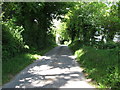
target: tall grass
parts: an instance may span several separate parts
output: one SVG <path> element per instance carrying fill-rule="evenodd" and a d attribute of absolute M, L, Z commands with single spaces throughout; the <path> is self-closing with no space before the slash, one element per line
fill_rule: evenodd
<path fill-rule="evenodd" d="M 94 82 L 95 81 L 99 88 L 120 88 L 120 74 L 118 66 L 120 64 L 118 63 L 119 57 L 119 50 L 115 48 L 116 49 L 97 49 L 92 47 L 86 46 L 84 46 L 78 49 L 79 50 L 72 50 L 75 51 L 75 55 L 77 56 L 77 60 L 84 69 L 84 72 L 88 74 L 87 78 L 91 78 Z M 74 49 L 73 47 L 75 47 L 71 45 L 72 47 L 72 49 Z"/>
<path fill-rule="evenodd" d="M 37 59 L 34 55 L 29 53 L 24 53 L 26 54 L 22 54 L 17 56 L 13 58 L 12 58 L 6 62 L 3 62 L 2 65 L 2 76 L 3 84 L 7 82 L 12 78 L 20 71 L 30 64 L 36 59 Z"/>
<path fill-rule="evenodd" d="M 2 66 L 2 84 L 4 84 L 8 82 L 18 73 L 30 64 L 32 63 L 37 59 L 41 57 L 41 55 L 43 55 L 51 49 L 57 45 L 53 45 L 45 49 L 38 52 L 39 51 L 33 51 L 33 50 L 28 53 L 26 53 L 20 54 L 14 57 L 9 59 L 5 61 L 3 59 Z"/>

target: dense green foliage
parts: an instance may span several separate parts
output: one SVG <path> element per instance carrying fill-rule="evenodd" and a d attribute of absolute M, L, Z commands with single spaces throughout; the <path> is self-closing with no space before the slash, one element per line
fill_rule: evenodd
<path fill-rule="evenodd" d="M 3 3 L 3 24 L 2 22 L 3 28 L 3 57 L 4 61 L 6 58 L 12 57 L 19 53 L 20 52 L 25 51 L 27 51 L 22 49 L 25 49 L 25 45 L 28 45 L 26 46 L 30 48 L 29 49 L 33 48 L 37 50 L 45 49 L 47 47 L 53 44 L 54 44 L 55 38 L 51 32 L 52 19 L 58 18 L 57 19 L 61 18 L 60 14 L 61 15 L 64 15 L 66 12 L 65 7 L 66 3 L 52 3 L 46 2 L 48 3 L 42 2 L 38 2 L 40 3 L 35 2 L 23 3 L 14 3 L 10 2 L 12 3 Z"/>
<path fill-rule="evenodd" d="M 80 40 L 87 44 L 88 45 L 93 45 L 99 43 L 96 41 L 97 36 L 101 36 L 101 39 L 98 40 L 102 43 L 104 43 L 104 38 L 106 42 L 113 41 L 113 39 L 115 35 L 120 33 L 120 18 L 118 16 L 118 8 L 117 4 L 110 6 L 113 3 L 107 5 L 107 4 L 100 2 L 91 2 L 87 3 L 81 2 L 80 3 L 76 3 L 76 5 L 70 11 L 67 16 L 69 16 L 66 18 L 67 28 L 68 34 L 72 41 L 76 40 Z"/>
<path fill-rule="evenodd" d="M 23 28 L 19 26 L 15 26 L 12 20 L 10 20 L 8 21 L 3 23 L 2 30 L 3 28 L 2 34 L 3 32 L 2 39 L 3 37 L 2 45 L 3 43 L 2 49 L 3 47 L 3 54 L 2 52 L 3 56 L 3 58 L 4 62 L 7 58 L 13 57 L 19 53 L 23 51 L 24 47 L 23 37 L 22 37 L 21 33 L 24 29 Z"/>
<path fill-rule="evenodd" d="M 117 42 L 114 42 L 113 40 L 115 36 L 116 35 L 120 35 L 120 2 L 115 4 L 110 3 L 94 2 L 87 2 L 89 3 L 79 2 L 81 3 L 76 3 L 75 5 L 66 16 L 67 32 L 69 36 L 70 40 L 72 40 L 72 42 L 69 46 L 72 50 L 75 55 L 76 55 L 77 59 L 80 64 L 84 69 L 84 72 L 88 74 L 88 76 L 87 77 L 92 79 L 92 81 L 95 81 L 98 87 L 103 88 L 120 88 L 119 83 L 120 85 L 120 73 L 119 68 L 120 62 L 119 64 L 120 57 L 119 59 L 120 53 L 120 44 L 119 40 L 120 40 L 119 38 Z M 98 39 L 98 36 L 102 37 Z"/>
<path fill-rule="evenodd" d="M 87 78 L 91 78 L 93 82 L 94 81 L 95 81 L 94 85 L 95 84 L 100 88 L 120 88 L 119 86 L 120 82 L 119 83 L 120 79 L 120 75 L 118 65 L 119 65 L 118 61 L 119 57 L 119 51 L 116 49 L 112 49 L 104 50 L 98 49 L 91 47 L 87 46 L 83 46 L 79 47 L 80 48 L 76 50 L 75 46 L 79 46 L 79 44 L 77 43 L 73 45 L 71 45 L 71 49 L 75 51 L 75 55 L 77 58 L 77 60 L 84 69 L 84 73 L 87 73 L 88 74 Z"/>

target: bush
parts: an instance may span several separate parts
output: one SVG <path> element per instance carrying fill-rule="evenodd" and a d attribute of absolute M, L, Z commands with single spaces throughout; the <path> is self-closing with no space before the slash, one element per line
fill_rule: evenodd
<path fill-rule="evenodd" d="M 100 43 L 100 42 L 95 45 L 92 46 L 95 46 L 96 48 L 103 49 L 109 49 L 120 48 L 120 43 L 119 42 L 115 42 L 111 41 L 111 42 L 104 43 Z"/>
<path fill-rule="evenodd" d="M 82 41 L 78 40 L 75 41 L 70 44 L 69 45 L 69 46 L 73 52 L 74 52 L 84 45 Z"/>
<path fill-rule="evenodd" d="M 3 37 L 2 42 L 2 52 L 3 56 L 2 54 L 3 58 L 3 61 L 7 60 L 9 58 L 13 57 L 23 51 L 24 47 L 24 44 L 23 39 L 21 34 L 24 29 L 22 27 L 14 25 L 12 20 L 5 22 L 2 24 L 2 39 Z"/>

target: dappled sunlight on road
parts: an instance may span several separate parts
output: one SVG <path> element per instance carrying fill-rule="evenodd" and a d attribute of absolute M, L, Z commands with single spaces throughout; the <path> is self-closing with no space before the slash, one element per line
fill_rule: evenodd
<path fill-rule="evenodd" d="M 51 51 L 50 52 L 45 55 L 47 56 L 42 56 L 41 59 L 38 60 L 29 66 L 24 70 L 12 81 L 6 85 L 6 87 L 19 88 L 93 88 L 93 86 L 89 85 L 84 77 L 83 72 L 82 74 L 83 69 L 81 69 L 75 60 L 75 57 L 71 55 L 71 53 L 67 47 L 68 46 L 61 46 L 57 47 L 57 51 L 56 48 Z"/>

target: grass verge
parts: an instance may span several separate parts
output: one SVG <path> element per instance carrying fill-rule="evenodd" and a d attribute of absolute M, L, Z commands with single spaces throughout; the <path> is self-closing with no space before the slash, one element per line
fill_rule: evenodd
<path fill-rule="evenodd" d="M 18 73 L 30 64 L 34 62 L 35 60 L 39 58 L 54 47 L 57 45 L 53 45 L 53 46 L 47 48 L 38 52 L 39 51 L 35 51 L 28 53 L 24 53 L 16 56 L 12 58 L 7 60 L 8 61 L 2 62 L 2 84 L 4 84 L 8 82 Z"/>
<path fill-rule="evenodd" d="M 118 53 L 119 55 L 118 49 L 107 49 L 103 50 L 94 48 L 93 47 L 83 46 L 77 50 L 73 50 L 73 46 L 74 47 L 72 44 L 72 49 L 75 53 L 75 54 L 77 57 L 78 64 L 79 62 L 82 68 L 83 66 L 84 70 L 84 73 L 88 76 L 85 78 L 89 78 L 96 83 L 93 84 L 97 84 L 98 88 L 120 88 L 120 75 L 118 67 L 119 63 L 118 64 L 119 57 Z"/>

